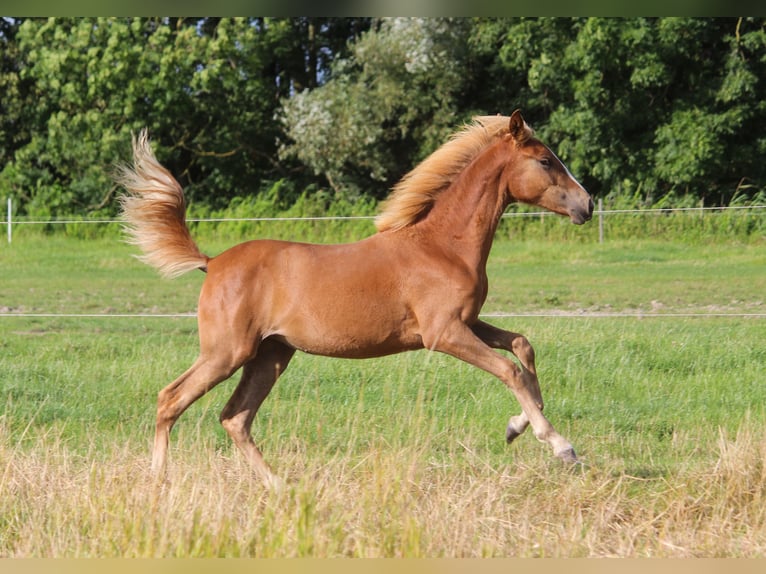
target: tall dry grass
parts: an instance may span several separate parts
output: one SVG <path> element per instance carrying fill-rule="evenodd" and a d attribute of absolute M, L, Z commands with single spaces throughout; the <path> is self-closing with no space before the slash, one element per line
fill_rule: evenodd
<path fill-rule="evenodd" d="M 72 454 L 61 436 L 44 436 L 31 448 L 20 448 L 4 430 L 0 442 L 0 554 L 4 557 L 399 557 L 580 557 L 584 556 L 661 557 L 764 556 L 766 550 L 766 440 L 747 422 L 735 436 L 720 436 L 713 464 L 688 462 L 671 477 L 645 478 L 630 476 L 614 468 L 585 467 L 570 471 L 542 456 L 529 464 L 494 470 L 465 446 L 465 456 L 454 464 L 429 462 L 430 438 L 403 449 L 375 443 L 359 458 L 351 459 L 343 453 L 320 464 L 295 442 L 270 457 L 289 478 L 283 491 L 269 491 L 251 479 L 238 454 L 222 455 L 209 445 L 198 444 L 174 450 L 167 482 L 157 484 L 148 479 L 147 453 L 116 445 L 109 453 Z"/>

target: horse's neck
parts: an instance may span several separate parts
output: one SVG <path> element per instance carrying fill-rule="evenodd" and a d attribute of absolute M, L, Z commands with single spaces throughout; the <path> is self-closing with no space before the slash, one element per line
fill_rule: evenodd
<path fill-rule="evenodd" d="M 501 176 L 505 159 L 496 154 L 489 153 L 489 157 L 481 158 L 469 165 L 437 199 L 428 215 L 422 222 L 426 226 L 433 232 L 433 241 L 442 243 L 472 266 L 483 268 L 486 263 L 494 236 L 501 216 L 508 204 L 507 195 L 501 187 Z"/>

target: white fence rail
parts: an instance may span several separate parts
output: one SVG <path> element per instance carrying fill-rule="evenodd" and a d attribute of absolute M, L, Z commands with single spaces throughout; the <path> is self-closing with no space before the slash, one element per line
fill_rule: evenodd
<path fill-rule="evenodd" d="M 711 207 L 650 208 L 644 209 L 603 209 L 603 200 L 599 198 L 598 207 L 594 212 L 594 217 L 598 220 L 599 230 L 599 240 L 603 243 L 604 235 L 604 221 L 607 216 L 622 214 L 651 215 L 674 213 L 721 213 L 729 211 L 745 211 L 756 212 L 760 215 L 766 214 L 766 205 Z M 0 225 L 6 225 L 8 242 L 12 243 L 13 226 L 36 225 L 96 224 L 118 224 L 122 222 L 119 218 L 97 219 L 30 219 L 18 218 L 14 220 L 12 216 L 12 200 L 8 197 L 7 204 L 7 215 L 5 221 L 0 221 Z M 292 221 L 331 221 L 354 220 L 372 220 L 375 216 L 318 216 L 314 217 L 273 217 L 209 218 L 189 218 L 188 222 L 205 222 L 214 223 L 237 222 L 269 222 Z M 529 217 L 542 217 L 552 214 L 546 211 L 536 211 L 532 212 L 510 212 L 503 214 L 502 218 Z"/>
<path fill-rule="evenodd" d="M 729 318 L 762 319 L 766 318 L 766 312 L 762 313 L 732 312 L 651 312 L 593 312 L 585 311 L 563 312 L 546 312 L 542 311 L 534 313 L 517 313 L 495 312 L 480 313 L 481 317 L 492 319 L 508 318 L 585 319 L 615 318 L 634 319 L 691 318 Z M 196 319 L 196 313 L 137 313 L 133 314 L 123 313 L 28 313 L 12 312 L 0 312 L 0 319 L 5 318 L 80 319 L 152 319 L 156 318 L 169 319 Z"/>

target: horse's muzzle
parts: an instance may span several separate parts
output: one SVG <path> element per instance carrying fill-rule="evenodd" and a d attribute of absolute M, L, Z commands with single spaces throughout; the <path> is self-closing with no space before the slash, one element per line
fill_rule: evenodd
<path fill-rule="evenodd" d="M 581 225 L 592 219 L 594 208 L 594 203 L 592 198 L 588 197 L 587 205 L 582 207 L 578 206 L 570 211 L 570 219 L 574 224 Z"/>

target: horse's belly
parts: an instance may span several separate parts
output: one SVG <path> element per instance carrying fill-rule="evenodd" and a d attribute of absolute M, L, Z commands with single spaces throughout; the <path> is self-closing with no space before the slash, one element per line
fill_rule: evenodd
<path fill-rule="evenodd" d="M 365 313 L 345 319 L 338 317 L 304 315 L 293 317 L 283 329 L 279 329 L 275 335 L 289 345 L 299 350 L 312 354 L 343 358 L 368 358 L 387 355 L 422 347 L 422 341 L 411 319 L 407 317 L 393 319 L 376 317 L 371 313 Z"/>

